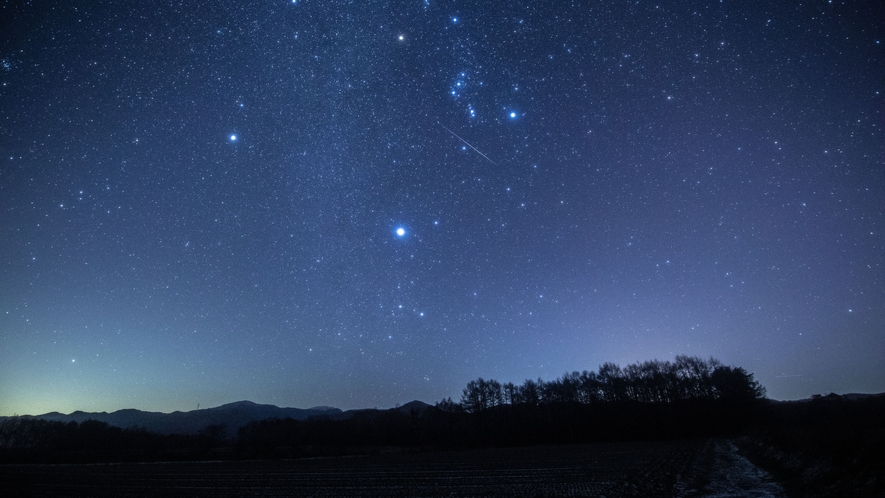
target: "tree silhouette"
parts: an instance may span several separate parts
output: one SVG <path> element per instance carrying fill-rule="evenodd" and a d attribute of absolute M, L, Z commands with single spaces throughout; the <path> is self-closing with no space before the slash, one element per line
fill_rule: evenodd
<path fill-rule="evenodd" d="M 626 385 L 621 368 L 613 363 L 607 362 L 600 365 L 597 377 L 599 381 L 601 390 L 601 396 L 604 401 L 611 402 L 620 401 L 626 399 Z"/>
<path fill-rule="evenodd" d="M 453 401 L 450 396 L 436 403 L 435 407 L 441 411 L 446 412 L 459 412 L 463 410 L 462 405 Z"/>
<path fill-rule="evenodd" d="M 519 405 L 537 405 L 555 403 L 572 403 L 589 404 L 628 401 L 650 404 L 656 404 L 690 400 L 719 400 L 744 401 L 765 398 L 765 390 L 745 369 L 726 366 L 714 358 L 706 360 L 693 356 L 678 355 L 673 362 L 654 360 L 629 365 L 623 368 L 611 362 L 602 363 L 597 372 L 566 372 L 560 377 L 549 382 L 527 379 L 520 387 L 508 382 L 502 385 L 498 381 L 480 378 L 469 383 L 462 393 L 461 404 L 467 412 L 477 412 L 502 404 Z"/>
<path fill-rule="evenodd" d="M 478 412 L 503 403 L 503 396 L 502 387 L 500 383 L 494 380 L 487 381 L 481 378 L 474 381 L 470 381 L 462 393 L 461 403 L 466 411 L 471 412 Z"/>
<path fill-rule="evenodd" d="M 543 382 L 540 378 L 536 381 L 527 378 L 522 385 L 518 389 L 518 404 L 539 405 L 542 399 L 542 390 Z"/>
<path fill-rule="evenodd" d="M 712 373 L 710 379 L 711 387 L 717 398 L 724 400 L 735 402 L 741 402 L 748 401 L 765 397 L 765 388 L 752 378 L 754 377 L 741 367 L 718 366 Z"/>

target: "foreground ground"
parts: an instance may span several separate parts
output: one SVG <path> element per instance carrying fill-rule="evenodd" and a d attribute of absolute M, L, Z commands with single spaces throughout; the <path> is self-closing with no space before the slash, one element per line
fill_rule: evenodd
<path fill-rule="evenodd" d="M 777 497 L 782 491 L 765 474 L 741 457 L 729 441 L 678 441 L 672 442 L 595 444 L 416 453 L 391 453 L 370 456 L 293 460 L 81 465 L 0 465 L 0 494 L 7 496 L 253 496 L 257 497 L 296 496 L 604 496 L 608 497 L 629 496 L 742 496 Z"/>

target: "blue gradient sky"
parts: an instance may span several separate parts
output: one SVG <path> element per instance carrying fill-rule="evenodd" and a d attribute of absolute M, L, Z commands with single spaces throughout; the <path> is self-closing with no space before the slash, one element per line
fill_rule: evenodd
<path fill-rule="evenodd" d="M 714 357 L 753 372 L 774 399 L 794 399 L 827 392 L 885 391 L 885 236 L 883 20 L 878 2 L 784 4 L 736 1 L 656 3 L 516 2 L 325 2 L 301 0 L 186 5 L 157 2 L 76 2 L 59 5 L 4 4 L 0 55 L 0 415 L 138 408 L 157 411 L 189 410 L 244 399 L 283 406 L 388 407 L 417 398 L 429 402 L 453 396 L 477 376 L 515 382 L 616 362 L 622 364 L 683 354 Z"/>

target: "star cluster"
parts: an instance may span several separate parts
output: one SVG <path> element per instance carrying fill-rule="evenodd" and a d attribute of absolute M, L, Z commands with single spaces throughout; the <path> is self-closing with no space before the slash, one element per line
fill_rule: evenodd
<path fill-rule="evenodd" d="M 604 362 L 628 363 L 683 354 L 710 356 L 749 369 L 775 399 L 798 398 L 821 392 L 882 391 L 885 350 L 885 173 L 883 25 L 876 3 L 585 3 L 409 1 L 354 3 L 283 0 L 266 2 L 5 5 L 8 23 L 0 52 L 0 414 L 139 408 L 169 412 L 245 399 L 284 406 L 388 407 L 417 398 L 430 402 L 458 394 L 467 381 L 480 376 L 514 382 L 595 367 Z"/>

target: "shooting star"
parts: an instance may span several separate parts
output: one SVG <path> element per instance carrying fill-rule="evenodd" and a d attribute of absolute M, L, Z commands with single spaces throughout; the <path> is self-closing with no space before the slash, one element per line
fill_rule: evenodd
<path fill-rule="evenodd" d="M 464 139 L 455 133 L 455 132 L 438 122 L 439 125 L 461 141 L 494 165 L 498 165 L 483 153 Z"/>

